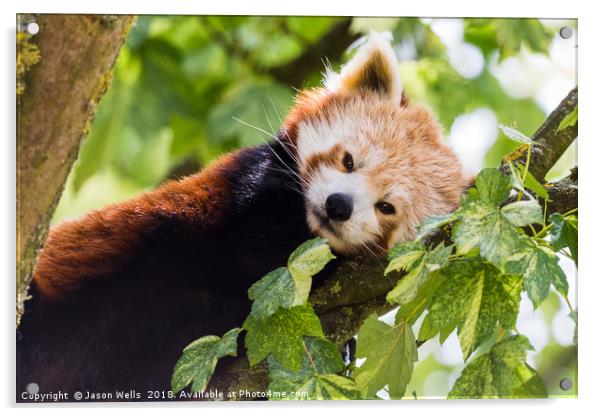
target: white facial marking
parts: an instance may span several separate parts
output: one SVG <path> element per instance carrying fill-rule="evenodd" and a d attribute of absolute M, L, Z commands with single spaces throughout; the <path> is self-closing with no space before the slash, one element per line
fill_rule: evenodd
<path fill-rule="evenodd" d="M 374 208 L 376 197 L 374 191 L 366 180 L 365 175 L 359 172 L 345 173 L 328 166 L 320 167 L 311 179 L 306 195 L 307 201 L 307 211 L 308 221 L 313 228 L 320 231 L 330 242 L 336 250 L 343 250 L 350 247 L 358 247 L 380 236 L 380 229 Z M 353 210 L 350 218 L 345 221 L 329 221 L 330 227 L 325 226 L 321 221 L 328 221 L 325 205 L 327 198 L 334 193 L 343 193 L 351 196 L 353 203 Z"/>
<path fill-rule="evenodd" d="M 298 130 L 297 149 L 300 160 L 307 160 L 313 154 L 326 153 L 338 143 L 345 143 L 345 139 L 361 133 L 357 130 L 353 129 L 358 127 L 350 120 L 343 117 L 338 117 L 331 123 L 307 122 L 300 123 Z"/>
<path fill-rule="evenodd" d="M 299 128 L 298 139 L 298 151 L 301 161 L 308 160 L 312 155 L 333 152 L 336 145 L 340 145 L 353 156 L 354 164 L 354 171 L 346 172 L 337 167 L 328 165 L 319 165 L 307 179 L 309 184 L 306 190 L 307 220 L 311 228 L 329 240 L 332 247 L 340 251 L 347 251 L 375 241 L 382 233 L 375 209 L 375 205 L 382 197 L 383 190 L 376 189 L 370 179 L 370 173 L 376 171 L 386 158 L 386 152 L 369 141 L 361 132 L 365 131 L 362 122 L 341 114 L 339 117 L 333 117 L 329 123 L 302 123 Z M 345 221 L 329 221 L 325 207 L 326 199 L 334 193 L 345 193 L 353 198 L 353 210 L 350 218 Z"/>

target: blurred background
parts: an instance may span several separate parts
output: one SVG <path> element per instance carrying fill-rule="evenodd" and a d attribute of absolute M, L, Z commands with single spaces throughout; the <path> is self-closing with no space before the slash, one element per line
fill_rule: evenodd
<path fill-rule="evenodd" d="M 223 153 L 239 147 L 261 144 L 267 136 L 246 124 L 276 133 L 298 90 L 319 85 L 326 62 L 336 68 L 348 59 L 369 31 L 385 32 L 391 39 L 400 62 L 399 68 L 405 91 L 411 100 L 431 106 L 443 126 L 445 139 L 461 158 L 468 172 L 476 173 L 484 167 L 497 167 L 502 157 L 518 145 L 502 135 L 497 125 L 506 124 L 531 136 L 547 116 L 576 84 L 576 59 L 577 29 L 575 20 L 295 17 L 223 16 L 139 16 L 117 61 L 112 85 L 102 100 L 89 137 L 85 140 L 52 222 L 78 217 L 89 210 L 137 195 L 169 179 L 194 173 Z M 577 356 L 573 339 L 574 325 L 565 302 L 554 291 L 536 312 L 527 298 L 522 300 L 517 330 L 528 337 L 536 350 L 529 354 L 529 363 L 541 374 L 551 396 L 576 395 Z M 436 338 L 419 347 L 420 360 L 407 391 L 408 397 L 445 397 L 464 366 L 457 336 L 453 335 L 441 346 Z M 577 161 L 574 144 L 548 174 L 548 180 L 561 179 Z M 572 261 L 561 259 L 570 284 L 569 299 L 576 308 L 576 271 Z M 570 27 L 574 33 L 568 40 L 559 36 L 560 27 Z M 564 392 L 558 385 L 563 377 L 571 380 L 572 388 Z M 392 312 L 381 319 L 390 322 L 395 318 Z"/>

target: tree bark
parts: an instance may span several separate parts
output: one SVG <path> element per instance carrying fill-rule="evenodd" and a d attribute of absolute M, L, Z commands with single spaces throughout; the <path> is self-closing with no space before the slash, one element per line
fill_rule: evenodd
<path fill-rule="evenodd" d="M 29 40 L 39 48 L 41 59 L 23 78 L 26 86 L 23 94 L 17 96 L 17 230 L 17 325 L 23 310 L 23 305 L 39 250 L 46 236 L 50 220 L 60 197 L 67 177 L 77 156 L 81 141 L 87 136 L 98 104 L 111 82 L 114 64 L 134 18 L 130 16 L 72 15 L 39 15 L 34 18 L 40 29 L 38 33 Z"/>

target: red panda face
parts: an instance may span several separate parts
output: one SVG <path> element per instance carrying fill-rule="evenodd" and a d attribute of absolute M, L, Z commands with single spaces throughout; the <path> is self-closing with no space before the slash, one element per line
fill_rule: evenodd
<path fill-rule="evenodd" d="M 414 239 L 416 226 L 428 217 L 449 212 L 456 208 L 466 184 L 459 161 L 453 153 L 441 140 L 440 128 L 428 110 L 408 104 L 403 100 L 395 56 L 389 44 L 374 34 L 369 40 L 339 74 L 328 73 L 324 88 L 302 93 L 285 124 L 285 129 L 292 133 L 305 200 L 307 221 L 312 232 L 327 239 L 336 252 L 348 254 L 364 250 L 371 252 L 387 250 L 399 242 Z"/>

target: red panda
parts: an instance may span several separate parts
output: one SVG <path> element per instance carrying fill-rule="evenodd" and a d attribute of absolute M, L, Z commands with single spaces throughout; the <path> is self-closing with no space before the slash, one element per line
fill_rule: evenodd
<path fill-rule="evenodd" d="M 345 256 L 364 250 L 383 253 L 399 242 L 414 239 L 416 226 L 425 218 L 454 210 L 467 183 L 458 159 L 442 141 L 440 127 L 429 110 L 409 103 L 402 91 L 395 55 L 390 45 L 377 35 L 372 35 L 340 73 L 328 71 L 323 86 L 300 93 L 279 134 L 268 144 L 227 154 L 196 175 L 168 183 L 134 199 L 97 210 L 77 220 L 62 223 L 50 231 L 35 269 L 29 301 L 18 332 L 17 361 L 17 400 L 29 382 L 39 384 L 40 392 L 111 391 L 134 389 L 143 394 L 147 391 L 169 391 L 171 372 L 184 347 L 199 336 L 222 333 L 241 324 L 250 310 L 247 289 L 264 274 L 282 265 L 294 248 L 313 235 L 323 236 L 335 251 Z"/>

